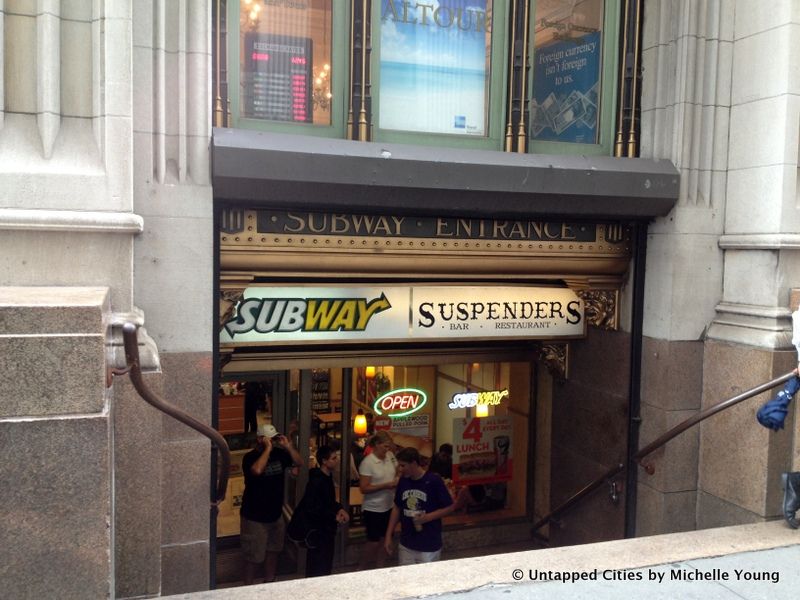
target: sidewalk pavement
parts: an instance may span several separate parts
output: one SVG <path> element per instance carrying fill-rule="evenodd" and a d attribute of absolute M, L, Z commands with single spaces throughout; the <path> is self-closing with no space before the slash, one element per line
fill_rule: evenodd
<path fill-rule="evenodd" d="M 726 600 L 730 599 L 765 600 L 795 599 L 800 597 L 800 530 L 792 530 L 782 521 L 761 523 L 572 546 L 481 556 L 416 565 L 347 573 L 327 577 L 304 579 L 180 595 L 184 600 L 250 600 L 265 598 L 334 598 L 338 600 L 406 600 L 434 597 L 438 600 L 518 600 L 530 598 L 603 600 L 615 598 Z M 563 582 L 564 577 L 576 581 Z"/>
<path fill-rule="evenodd" d="M 800 543 L 794 546 L 672 563 L 634 570 L 597 570 L 582 574 L 593 578 L 573 581 L 559 573 L 550 573 L 550 581 L 529 582 L 530 577 L 547 577 L 548 573 L 542 573 L 534 569 L 525 570 L 521 584 L 500 584 L 490 585 L 468 591 L 437 596 L 435 600 L 520 600 L 524 599 L 573 600 L 602 600 L 640 598 L 651 600 L 796 600 L 800 595 Z"/>

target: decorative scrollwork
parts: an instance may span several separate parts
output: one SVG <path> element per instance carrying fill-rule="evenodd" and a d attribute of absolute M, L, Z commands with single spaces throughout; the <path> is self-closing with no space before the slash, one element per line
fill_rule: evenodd
<path fill-rule="evenodd" d="M 242 298 L 244 292 L 244 288 L 240 289 L 228 290 L 220 290 L 220 320 L 219 325 L 220 329 L 232 318 L 235 307 Z"/>
<path fill-rule="evenodd" d="M 584 301 L 586 318 L 589 324 L 602 329 L 615 331 L 619 328 L 618 317 L 618 290 L 581 290 L 576 293 Z"/>
<path fill-rule="evenodd" d="M 222 210 L 220 226 L 220 230 L 224 233 L 229 234 L 241 233 L 245 229 L 245 211 L 242 209 L 226 208 Z"/>
<path fill-rule="evenodd" d="M 564 344 L 542 344 L 539 359 L 545 366 L 556 381 L 562 383 L 568 378 L 568 362 L 569 346 L 565 342 Z"/>

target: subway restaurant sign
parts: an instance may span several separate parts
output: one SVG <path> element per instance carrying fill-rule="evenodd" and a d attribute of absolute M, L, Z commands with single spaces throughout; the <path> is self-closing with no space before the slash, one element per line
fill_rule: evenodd
<path fill-rule="evenodd" d="M 220 342 L 229 345 L 248 344 L 252 345 L 344 341 L 355 342 L 428 340 L 433 341 L 512 338 L 521 339 L 579 337 L 585 334 L 584 302 L 572 291 L 566 288 L 477 286 L 290 287 L 256 286 L 245 289 L 231 319 L 225 323 L 220 334 Z"/>

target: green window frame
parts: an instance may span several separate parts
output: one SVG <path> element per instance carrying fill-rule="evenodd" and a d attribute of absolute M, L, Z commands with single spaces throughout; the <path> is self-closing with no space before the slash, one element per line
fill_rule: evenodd
<path fill-rule="evenodd" d="M 619 82 L 618 78 L 619 56 L 618 48 L 619 44 L 620 8 L 621 2 L 617 0 L 604 0 L 603 26 L 601 48 L 600 93 L 599 97 L 600 103 L 598 126 L 598 143 L 590 143 L 535 140 L 530 134 L 528 138 L 528 153 L 558 155 L 612 155 L 615 135 L 614 126 L 616 112 Z M 531 66 L 528 77 L 528 89 L 527 98 L 531 107 L 535 86 L 534 67 L 536 59 L 535 45 L 536 5 L 535 0 L 531 2 L 528 37 L 529 41 L 528 54 Z"/>
<path fill-rule="evenodd" d="M 241 116 L 240 100 L 241 67 L 240 46 L 240 25 L 239 20 L 241 0 L 232 0 L 227 3 L 227 43 L 228 83 L 231 117 L 231 127 L 236 128 L 336 138 L 345 138 L 345 132 L 349 82 L 348 37 L 349 7 L 350 3 L 337 0 L 331 0 L 332 7 L 331 30 L 331 121 L 330 125 L 276 121 Z"/>
<path fill-rule="evenodd" d="M 488 128 L 485 136 L 478 136 L 383 129 L 380 128 L 380 99 L 381 13 L 385 0 L 373 0 L 371 24 L 372 38 L 371 73 L 372 139 L 379 142 L 392 142 L 431 146 L 501 150 L 503 145 L 506 112 L 508 67 L 508 48 L 509 4 L 508 0 L 492 0 L 492 46 L 490 52 L 490 73 L 487 116 L 488 120 Z M 402 5 L 401 0 L 395 0 L 398 6 Z"/>

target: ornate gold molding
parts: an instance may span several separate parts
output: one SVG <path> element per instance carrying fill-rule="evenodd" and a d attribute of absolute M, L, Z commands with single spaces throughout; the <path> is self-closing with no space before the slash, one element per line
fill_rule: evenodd
<path fill-rule="evenodd" d="M 563 383 L 568 377 L 568 364 L 569 346 L 566 342 L 562 344 L 542 344 L 539 359 L 545 366 L 556 381 Z"/>
<path fill-rule="evenodd" d="M 220 317 L 219 326 L 220 330 L 226 322 L 232 317 L 234 308 L 242 297 L 244 289 L 238 291 L 232 290 L 220 292 Z"/>
<path fill-rule="evenodd" d="M 220 278 L 219 301 L 219 328 L 221 330 L 225 323 L 232 317 L 236 304 L 242 299 L 245 289 L 251 284 L 255 276 L 251 273 L 241 273 L 233 274 L 221 273 Z"/>
<path fill-rule="evenodd" d="M 619 327 L 619 291 L 615 289 L 606 289 L 602 290 L 592 289 L 587 290 L 577 290 L 576 293 L 584 302 L 586 319 L 589 324 L 601 329 L 616 331 Z"/>

